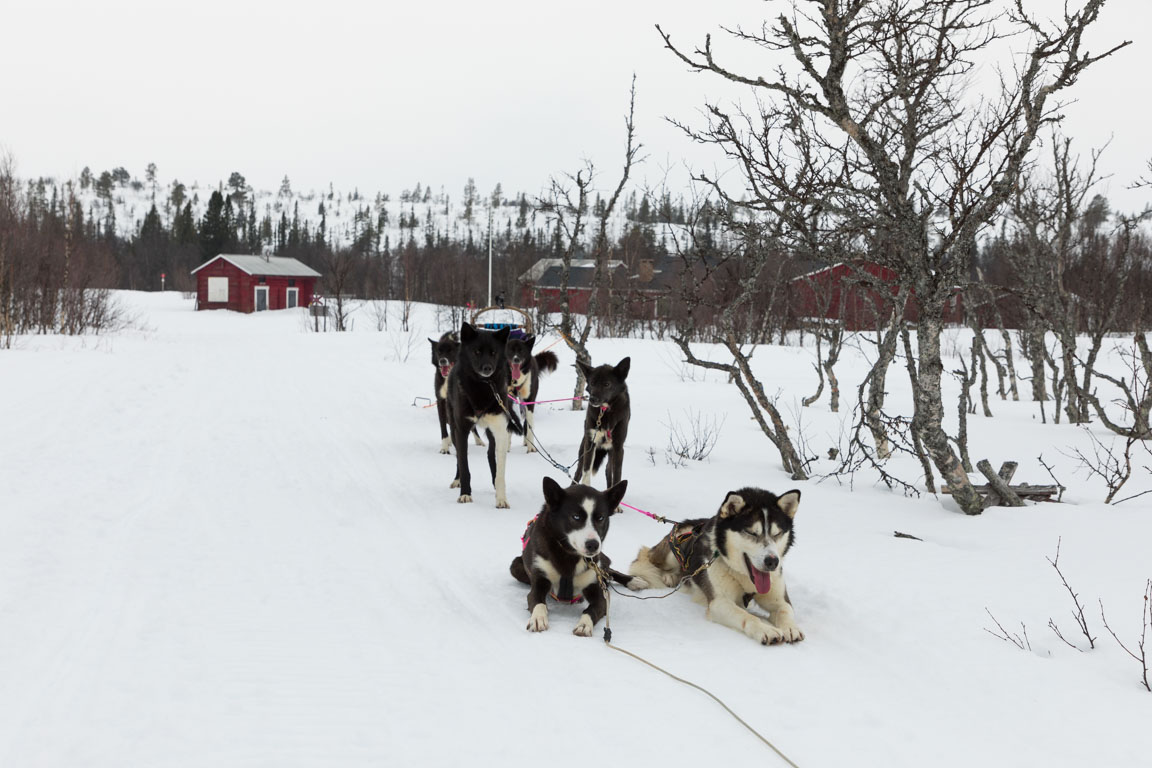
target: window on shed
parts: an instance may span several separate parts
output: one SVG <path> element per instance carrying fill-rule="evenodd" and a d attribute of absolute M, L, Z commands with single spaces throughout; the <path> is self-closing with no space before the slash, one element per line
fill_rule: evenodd
<path fill-rule="evenodd" d="M 229 299 L 229 279 L 226 277 L 208 277 L 208 302 L 214 302 L 227 303 Z"/>

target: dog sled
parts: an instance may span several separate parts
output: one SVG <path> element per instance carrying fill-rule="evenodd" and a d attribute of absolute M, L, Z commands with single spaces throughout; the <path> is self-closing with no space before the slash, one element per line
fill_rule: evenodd
<path fill-rule="evenodd" d="M 474 310 L 471 319 L 471 324 L 476 327 L 494 331 L 506 328 L 513 332 L 513 336 L 527 337 L 533 335 L 533 324 L 531 316 L 528 312 L 516 307 L 501 305 L 494 305 Z"/>

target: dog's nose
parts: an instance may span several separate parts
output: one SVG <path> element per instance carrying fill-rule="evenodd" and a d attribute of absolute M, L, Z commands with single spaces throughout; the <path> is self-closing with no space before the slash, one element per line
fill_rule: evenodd
<path fill-rule="evenodd" d="M 779 565 L 779 558 L 775 555 L 770 555 L 764 558 L 764 564 L 767 571 L 775 571 Z"/>
<path fill-rule="evenodd" d="M 600 544 L 599 540 L 593 539 L 588 539 L 585 544 L 586 551 L 590 554 L 594 554 L 598 551 Z"/>

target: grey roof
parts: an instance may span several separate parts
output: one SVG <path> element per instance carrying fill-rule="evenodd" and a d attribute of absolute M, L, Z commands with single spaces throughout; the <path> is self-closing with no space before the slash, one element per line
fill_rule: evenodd
<path fill-rule="evenodd" d="M 519 277 L 519 281 L 539 284 L 546 273 L 554 271 L 556 276 L 554 284 L 559 285 L 559 276 L 562 270 L 563 258 L 541 258 Z M 584 280 L 588 283 L 596 263 L 595 259 L 585 258 L 573 258 L 570 263 L 571 269 L 570 275 L 578 275 L 580 270 L 588 270 L 588 277 Z M 623 265 L 621 260 L 609 260 L 606 265 L 613 270 Z"/>
<path fill-rule="evenodd" d="M 321 277 L 320 273 L 307 266 L 296 259 L 284 257 L 253 255 L 222 254 L 192 270 L 192 275 L 217 259 L 227 261 L 246 273 L 253 275 L 284 276 L 289 277 Z"/>
<path fill-rule="evenodd" d="M 620 260 L 610 260 L 607 265 L 615 291 L 627 289 L 644 292 L 667 292 L 678 286 L 678 279 L 684 268 L 683 260 L 674 256 L 662 256 L 653 260 L 653 274 L 650 282 L 642 282 L 638 274 L 628 274 L 624 271 L 626 264 Z M 542 289 L 559 289 L 562 281 L 561 259 L 541 259 L 520 277 L 521 281 Z M 569 279 L 569 289 L 587 289 L 592 287 L 595 260 L 577 260 L 573 259 Z"/>

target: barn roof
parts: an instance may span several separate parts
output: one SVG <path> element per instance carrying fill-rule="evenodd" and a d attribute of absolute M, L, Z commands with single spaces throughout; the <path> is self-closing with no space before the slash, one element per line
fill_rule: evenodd
<path fill-rule="evenodd" d="M 530 283 L 539 288 L 559 288 L 562 283 L 562 270 L 563 260 L 558 258 L 548 258 L 539 260 L 519 277 L 520 282 Z M 569 280 L 569 288 L 590 288 L 596 262 L 594 259 L 572 259 Z M 623 260 L 608 260 L 606 266 L 611 272 L 624 266 Z"/>
<path fill-rule="evenodd" d="M 218 259 L 222 259 L 251 275 L 260 275 L 294 277 L 321 277 L 320 273 L 316 271 L 294 258 L 257 255 L 221 254 L 192 270 L 192 275 Z"/>

